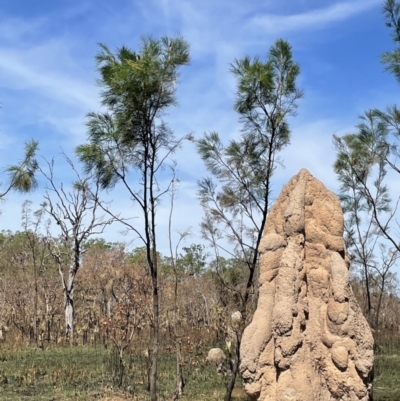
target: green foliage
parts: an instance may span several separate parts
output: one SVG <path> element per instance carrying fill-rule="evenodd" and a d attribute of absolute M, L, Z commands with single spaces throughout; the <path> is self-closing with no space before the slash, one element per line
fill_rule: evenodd
<path fill-rule="evenodd" d="M 93 251 L 100 250 L 98 251 L 108 250 L 112 249 L 115 246 L 119 246 L 119 244 L 106 241 L 104 238 L 91 238 L 87 240 L 86 240 L 84 244 L 84 246 L 85 250 L 89 251 Z"/>
<path fill-rule="evenodd" d="M 364 211 L 370 211 L 375 207 L 378 212 L 389 212 L 391 209 L 390 204 L 391 200 L 388 191 L 388 187 L 383 183 L 387 172 L 387 158 L 389 153 L 390 147 L 387 142 L 389 133 L 387 127 L 374 111 L 368 111 L 361 118 L 361 123 L 357 126 L 358 132 L 354 134 L 348 134 L 342 137 L 334 136 L 334 144 L 337 151 L 337 156 L 334 166 L 334 170 L 341 184 L 341 199 L 343 203 L 345 213 L 351 208 L 351 202 L 357 202 L 357 207 Z M 350 189 L 356 194 L 354 199 L 346 195 Z M 373 180 L 370 186 L 368 181 Z M 374 195 L 372 192 L 373 187 L 375 191 Z"/>
<path fill-rule="evenodd" d="M 0 234 L 0 255 L 1 259 L 0 268 L 0 275 L 5 274 L 18 275 L 21 271 L 29 270 L 33 262 L 30 247 L 30 235 L 36 243 L 37 258 L 46 248 L 43 239 L 41 236 L 31 231 L 20 231 L 12 232 L 3 230 Z M 43 274 L 47 272 L 49 268 L 53 268 L 50 258 L 43 264 L 42 268 Z"/>
<path fill-rule="evenodd" d="M 219 257 L 218 260 L 211 261 L 211 270 L 206 273 L 210 274 L 218 285 L 225 285 L 229 288 L 238 288 L 241 284 L 245 282 L 247 273 L 245 264 L 242 261 L 235 258 L 229 258 Z M 215 265 L 218 263 L 218 266 Z"/>
<path fill-rule="evenodd" d="M 361 268 L 367 300 L 366 314 L 370 324 L 378 330 L 380 309 L 386 288 L 396 278 L 390 271 L 391 267 L 396 264 L 400 254 L 400 243 L 396 232 L 391 229 L 398 203 L 392 201 L 386 179 L 388 171 L 400 173 L 398 165 L 399 151 L 398 145 L 400 122 L 400 113 L 397 106 L 390 106 L 385 112 L 375 109 L 369 110 L 361 117 L 356 132 L 339 137 L 334 135 L 333 140 L 337 154 L 334 169 L 341 184 L 340 198 L 345 216 L 346 245 L 353 265 Z M 382 60 L 388 70 L 400 81 L 400 5 L 394 0 L 386 0 L 383 9 L 387 27 L 392 28 L 392 37 L 396 47 L 394 51 L 383 53 Z M 372 314 L 376 315 L 372 321 Z"/>
<path fill-rule="evenodd" d="M 180 254 L 177 261 L 177 267 L 183 272 L 191 276 L 194 275 L 200 275 L 203 271 L 205 267 L 206 263 L 207 255 L 205 251 L 205 246 L 200 244 L 192 244 L 188 247 L 183 247 L 182 249 L 184 253 Z"/>
<path fill-rule="evenodd" d="M 19 164 L 15 165 L 10 165 L 6 170 L 9 176 L 9 186 L 6 192 L 0 196 L 4 196 L 11 188 L 19 192 L 24 193 L 31 191 L 37 187 L 37 181 L 35 177 L 35 173 L 38 168 L 38 164 L 36 158 L 36 153 L 38 149 L 38 142 L 33 140 L 25 143 L 25 150 L 24 157 Z"/>
<path fill-rule="evenodd" d="M 391 244 L 396 250 L 400 252 L 400 242 L 390 230 L 390 223 L 395 213 L 397 205 L 393 206 L 388 187 L 384 182 L 389 168 L 393 172 L 400 173 L 397 163 L 400 155 L 398 145 L 398 141 L 400 133 L 400 112 L 397 106 L 391 106 L 385 111 L 374 109 L 367 111 L 361 119 L 357 132 L 340 137 L 334 136 L 334 143 L 337 153 L 334 169 L 341 183 L 341 198 L 344 211 L 348 213 L 350 220 L 349 227 L 361 224 L 360 213 L 365 212 L 372 216 L 374 226 Z M 386 21 L 386 25 L 393 30 L 392 37 L 397 47 L 392 53 L 384 53 L 382 61 L 395 76 L 400 80 L 400 64 L 398 60 L 400 52 L 398 45 L 400 41 L 400 4 L 395 0 L 385 0 L 383 11 Z"/>
<path fill-rule="evenodd" d="M 337 153 L 334 170 L 341 184 L 340 198 L 345 218 L 345 235 L 346 247 L 353 267 L 357 268 L 356 273 L 360 272 L 365 286 L 367 302 L 364 312 L 371 325 L 378 330 L 380 308 L 384 289 L 391 279 L 390 268 L 395 264 L 398 257 L 398 250 L 396 246 L 392 248 L 386 246 L 383 240 L 388 237 L 388 225 L 391 219 L 392 207 L 388 186 L 385 181 L 390 153 L 390 148 L 388 144 L 389 130 L 376 111 L 368 111 L 362 117 L 356 133 L 348 134 L 341 137 L 333 136 L 334 144 Z"/>
<path fill-rule="evenodd" d="M 398 81 L 400 81 L 400 49 L 399 45 L 400 41 L 400 4 L 395 0 L 387 0 L 384 2 L 383 11 L 387 27 L 391 28 L 392 32 L 392 38 L 395 44 L 395 48 L 391 51 L 384 52 L 381 59 L 387 70 L 391 72 L 395 76 Z"/>
<path fill-rule="evenodd" d="M 166 37 L 156 40 L 150 37 L 143 39 L 140 51 L 136 52 L 125 47 L 119 48 L 115 55 L 104 45 L 100 45 L 101 49 L 96 58 L 101 77 L 98 82 L 104 88 L 102 92 L 102 104 L 109 110 L 104 113 L 89 113 L 87 122 L 89 143 L 77 147 L 76 153 L 85 166 L 87 174 L 93 172 L 99 178 L 103 188 L 113 187 L 119 179 L 124 180 L 130 168 L 143 171 L 153 165 L 155 170 L 159 169 L 166 156 L 174 152 L 178 146 L 178 142 L 162 117 L 168 107 L 176 105 L 175 90 L 179 67 L 189 63 L 189 45 L 180 37 L 171 39 Z"/>
<path fill-rule="evenodd" d="M 293 61 L 291 46 L 286 41 L 279 39 L 270 49 L 265 63 L 257 57 L 253 59 L 246 57 L 240 60 L 235 60 L 230 69 L 237 81 L 237 98 L 234 108 L 239 113 L 243 131 L 239 139 L 232 140 L 225 148 L 217 132 L 207 133 L 197 143 L 197 149 L 207 168 L 217 181 L 207 177 L 198 182 L 198 194 L 206 215 L 202 225 L 203 236 L 215 247 L 219 248 L 219 240 L 224 237 L 233 244 L 234 250 L 230 256 L 243 261 L 250 271 L 249 281 L 246 292 L 251 287 L 258 256 L 257 250 L 266 216 L 270 206 L 271 184 L 271 177 L 277 165 L 279 151 L 289 144 L 290 136 L 288 117 L 295 115 L 298 100 L 304 95 L 297 87 L 296 80 L 300 71 L 299 65 Z"/>
<path fill-rule="evenodd" d="M 290 132 L 286 119 L 287 115 L 294 115 L 297 107 L 296 101 L 304 95 L 296 86 L 296 80 L 300 72 L 300 66 L 293 61 L 291 47 L 288 42 L 280 39 L 270 48 L 267 61 L 263 62 L 256 56 L 252 61 L 249 56 L 234 62 L 230 68 L 237 80 L 237 98 L 234 109 L 241 115 L 245 130 L 249 133 L 266 135 L 266 133 L 276 136 L 276 151 L 280 150 L 289 143 Z"/>
<path fill-rule="evenodd" d="M 290 134 L 287 117 L 294 114 L 297 107 L 296 101 L 304 95 L 296 86 L 296 79 L 300 71 L 299 65 L 292 60 L 291 46 L 285 41 L 279 40 L 270 48 L 268 61 L 263 62 L 256 56 L 252 61 L 249 56 L 234 62 L 230 68 L 237 81 L 237 99 L 235 105 L 235 109 L 239 114 L 243 125 L 242 134 L 239 140 L 233 140 L 225 148 L 216 132 L 206 134 L 197 143 L 198 151 L 207 168 L 223 185 L 222 190 L 216 194 L 217 187 L 209 178 L 201 180 L 199 184 L 199 195 L 203 205 L 211 203 L 217 195 L 221 208 L 230 210 L 234 215 L 243 212 L 248 216 L 252 216 L 254 211 L 262 214 L 267 203 L 269 180 L 276 166 L 276 153 L 283 149 L 289 142 Z M 218 219 L 220 213 L 213 212 L 213 217 Z"/>
<path fill-rule="evenodd" d="M 135 266 L 141 266 L 144 270 L 145 271 L 149 272 L 148 258 L 147 251 L 146 247 L 144 246 L 142 247 L 138 247 L 134 248 L 132 252 L 130 254 L 129 259 L 132 265 Z M 161 253 L 157 251 L 156 253 L 157 257 L 157 263 L 161 263 L 161 267 L 163 267 L 163 260 L 165 259 L 161 254 Z M 152 255 L 152 251 L 150 248 L 150 252 Z"/>
<path fill-rule="evenodd" d="M 182 252 L 176 255 L 173 261 L 170 256 L 162 258 L 162 263 L 161 267 L 164 274 L 168 276 L 177 274 L 178 281 L 185 276 L 201 276 L 205 271 L 206 261 L 208 255 L 205 250 L 205 246 L 200 244 L 192 244 L 187 247 L 182 247 Z"/>

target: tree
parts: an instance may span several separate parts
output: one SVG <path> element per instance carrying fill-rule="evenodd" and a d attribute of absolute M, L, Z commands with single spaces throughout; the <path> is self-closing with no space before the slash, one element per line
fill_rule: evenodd
<path fill-rule="evenodd" d="M 193 244 L 181 248 L 184 253 L 180 253 L 176 258 L 177 268 L 183 272 L 187 273 L 190 276 L 199 276 L 203 271 L 206 265 L 207 255 L 205 251 L 205 246 L 200 244 Z"/>
<path fill-rule="evenodd" d="M 25 143 L 25 149 L 24 156 L 20 163 L 15 165 L 11 165 L 6 168 L 6 172 L 8 173 L 9 179 L 6 189 L 0 193 L 0 199 L 3 199 L 11 190 L 15 190 L 21 193 L 25 193 L 29 192 L 37 187 L 37 181 L 35 177 L 36 170 L 38 169 L 38 164 L 36 158 L 36 153 L 38 149 L 38 142 L 33 140 L 32 140 Z"/>
<path fill-rule="evenodd" d="M 383 12 L 385 19 L 386 26 L 392 29 L 392 38 L 395 44 L 395 48 L 391 51 L 387 51 L 383 53 L 381 58 L 382 62 L 386 67 L 386 69 L 392 73 L 399 82 L 400 80 L 400 4 L 395 0 L 385 0 L 383 7 Z"/>
<path fill-rule="evenodd" d="M 168 108 L 177 104 L 175 94 L 179 68 L 189 63 L 189 46 L 181 37 L 173 38 L 164 37 L 158 40 L 151 38 L 144 38 L 139 52 L 122 47 L 114 54 L 103 44 L 96 58 L 101 77 L 99 81 L 104 90 L 102 94 L 102 104 L 109 111 L 88 114 L 88 143 L 77 148 L 78 157 L 85 163 L 87 173 L 93 172 L 99 179 L 103 188 L 112 188 L 119 182 L 124 187 L 134 203 L 139 209 L 142 219 L 141 229 L 126 220 L 118 219 L 141 240 L 146 250 L 147 267 L 152 283 L 153 315 L 152 324 L 152 349 L 150 383 L 150 396 L 152 401 L 157 400 L 157 369 L 159 342 L 159 296 L 156 224 L 157 220 L 157 208 L 163 196 L 170 191 L 174 176 L 164 187 L 159 179 L 166 176 L 165 169 L 171 156 L 188 136 L 177 139 L 163 118 Z M 130 178 L 137 178 L 136 182 Z"/>
<path fill-rule="evenodd" d="M 22 160 L 17 164 L 8 166 L 5 171 L 8 175 L 8 182 L 5 190 L 0 193 L 0 199 L 4 199 L 7 194 L 12 190 L 22 193 L 27 193 L 36 188 L 37 186 L 37 181 L 35 177 L 35 174 L 38 168 L 38 164 L 36 158 L 36 153 L 38 149 L 38 142 L 33 140 L 32 140 L 25 143 L 24 156 Z M 37 328 L 36 315 L 35 317 L 34 326 L 35 334 L 35 338 L 37 341 L 36 334 Z M 37 292 L 36 292 L 34 301 L 35 305 L 35 312 L 37 312 Z"/>
<path fill-rule="evenodd" d="M 190 234 L 188 231 L 180 233 L 180 237 L 174 249 L 172 239 L 172 219 L 174 208 L 174 204 L 176 192 L 175 183 L 173 183 L 171 190 L 171 198 L 168 231 L 170 254 L 169 263 L 172 268 L 174 276 L 173 303 L 173 338 L 175 345 L 176 367 L 176 386 L 173 397 L 173 401 L 178 400 L 183 394 L 185 383 L 183 377 L 182 366 L 181 361 L 182 357 L 181 352 L 181 340 L 178 325 L 179 317 L 178 298 L 179 280 L 182 279 L 182 270 L 179 265 L 178 258 L 179 260 L 178 249 L 182 240 L 183 240 Z"/>
<path fill-rule="evenodd" d="M 399 226 L 395 219 L 397 208 L 400 198 L 392 200 L 386 178 L 388 174 L 400 174 L 398 159 L 400 155 L 398 144 L 400 136 L 400 111 L 395 104 L 384 111 L 373 109 L 366 111 L 357 127 L 357 132 L 340 137 L 334 136 L 334 144 L 337 153 L 334 169 L 341 184 L 341 199 L 346 218 L 345 227 L 350 256 L 354 266 L 362 266 L 367 301 L 366 314 L 371 324 L 378 329 L 383 294 L 392 275 L 389 269 L 396 263 L 400 253 L 400 239 L 392 228 L 395 224 Z M 400 81 L 400 4 L 394 0 L 385 0 L 383 8 L 383 12 L 387 26 L 392 29 L 392 38 L 395 43 L 395 49 L 382 55 L 382 62 L 391 73 Z M 380 291 L 376 305 L 372 305 L 371 284 Z"/>
<path fill-rule="evenodd" d="M 340 198 L 345 217 L 345 236 L 346 244 L 352 265 L 361 268 L 362 276 L 365 287 L 366 305 L 364 312 L 369 323 L 377 330 L 382 298 L 390 272 L 390 268 L 395 264 L 399 256 L 399 248 L 389 229 L 398 205 L 392 206 L 388 188 L 385 182 L 387 171 L 387 148 L 385 140 L 387 133 L 386 126 L 376 119 L 376 114 L 370 111 L 366 113 L 358 127 L 358 133 L 345 135 L 341 137 L 334 136 L 334 144 L 337 154 L 334 169 L 341 184 Z M 372 301 L 372 288 L 375 281 L 379 290 L 378 301 L 375 306 Z M 394 240 L 391 247 L 387 247 L 388 235 Z"/>
<path fill-rule="evenodd" d="M 234 108 L 239 113 L 242 126 L 242 134 L 238 140 L 232 140 L 225 148 L 216 132 L 206 134 L 197 143 L 198 151 L 208 170 L 217 179 L 218 185 L 210 177 L 200 180 L 198 194 L 205 213 L 205 217 L 202 224 L 202 233 L 215 249 L 217 269 L 221 250 L 247 266 L 248 273 L 245 286 L 240 290 L 231 287 L 237 294 L 239 299 L 237 307 L 243 316 L 243 321 L 237 335 L 235 359 L 232 373 L 224 400 L 230 400 L 240 361 L 239 349 L 242 335 L 247 319 L 247 310 L 252 291 L 259 256 L 258 249 L 267 214 L 271 205 L 272 177 L 279 162 L 278 153 L 289 144 L 290 136 L 288 117 L 295 115 L 298 100 L 304 95 L 297 87 L 296 80 L 300 71 L 299 65 L 293 60 L 291 47 L 288 42 L 280 39 L 269 49 L 268 58 L 264 63 L 256 56 L 253 60 L 249 57 L 234 61 L 230 68 L 237 81 L 237 98 Z M 233 251 L 228 250 L 226 242 L 220 243 L 225 239 L 233 245 Z"/>
<path fill-rule="evenodd" d="M 82 178 L 75 168 L 71 160 L 64 155 L 66 160 L 77 176 L 77 180 L 73 185 L 72 191 L 67 191 L 63 185 L 58 186 L 55 181 L 54 174 L 54 159 L 48 165 L 48 172 L 40 168 L 41 173 L 47 180 L 49 186 L 44 196 L 45 201 L 42 205 L 43 209 L 47 212 L 56 223 L 59 228 L 61 241 L 52 241 L 49 236 L 49 249 L 58 267 L 64 295 L 65 333 L 67 339 L 71 342 L 73 341 L 75 308 L 74 303 L 74 295 L 76 275 L 81 265 L 81 259 L 85 249 L 85 242 L 90 236 L 103 233 L 106 226 L 113 222 L 115 218 L 104 219 L 98 215 L 100 209 L 99 192 L 100 186 L 99 181 L 95 179 L 93 184 L 92 177 Z M 66 279 L 64 269 L 68 263 L 68 279 Z M 53 198 L 50 193 L 54 194 Z"/>

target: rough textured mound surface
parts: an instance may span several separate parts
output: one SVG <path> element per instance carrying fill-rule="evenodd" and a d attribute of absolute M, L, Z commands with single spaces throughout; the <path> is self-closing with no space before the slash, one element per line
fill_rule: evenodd
<path fill-rule="evenodd" d="M 369 327 L 356 301 L 349 283 L 348 261 L 343 240 L 343 215 L 338 198 L 303 168 L 284 188 L 268 216 L 260 246 L 261 256 L 260 260 L 259 295 L 258 306 L 251 323 L 244 331 L 241 348 L 241 371 L 247 393 L 252 400 L 271 401 L 327 401 L 332 400 L 351 401 L 370 400 L 371 373 L 373 365 L 373 338 Z"/>
<path fill-rule="evenodd" d="M 223 363 L 226 359 L 226 356 L 224 352 L 219 348 L 213 348 L 209 350 L 208 355 L 206 359 L 207 362 L 218 365 L 219 364 Z"/>

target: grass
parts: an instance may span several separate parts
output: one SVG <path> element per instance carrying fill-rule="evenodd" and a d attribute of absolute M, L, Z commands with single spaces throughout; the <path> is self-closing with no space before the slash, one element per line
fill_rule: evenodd
<path fill-rule="evenodd" d="M 119 389 L 116 385 L 118 373 L 117 361 L 113 352 L 102 347 L 59 347 L 42 350 L 30 348 L 21 350 L 0 349 L 0 400 L 29 401 L 101 400 L 106 401 L 130 399 L 141 401 L 148 401 L 147 382 L 147 374 L 148 360 L 142 353 L 126 354 L 123 386 Z M 220 401 L 224 395 L 226 378 L 216 373 L 216 368 L 204 363 L 206 349 L 197 352 L 184 366 L 185 394 L 180 400 L 187 401 Z M 400 400 L 400 339 L 379 340 L 375 360 L 374 401 L 393 401 Z M 173 353 L 163 351 L 160 358 L 159 375 L 159 400 L 171 400 L 174 391 L 175 369 Z M 234 401 L 242 401 L 247 400 L 239 381 L 233 397 Z"/>
<path fill-rule="evenodd" d="M 57 348 L 45 350 L 37 349 L 29 349 L 17 351 L 1 351 L 0 356 L 0 400 L 47 400 L 54 399 L 59 400 L 68 399 L 85 400 L 95 388 L 101 388 L 106 378 L 103 361 L 105 352 L 99 348 L 85 348 Z"/>
<path fill-rule="evenodd" d="M 374 395 L 374 401 L 395 401 L 400 400 L 400 339 L 390 339 L 378 341 L 378 345 L 375 357 L 375 366 Z"/>
<path fill-rule="evenodd" d="M 147 383 L 147 371 L 148 361 L 146 357 L 141 354 L 126 356 L 124 380 L 121 389 L 115 386 L 117 372 L 113 352 L 100 347 L 59 347 L 45 350 L 37 349 L 30 349 L 13 351 L 9 350 L 0 350 L 0 400 L 24 401 L 43 400 L 49 401 L 113 399 L 114 395 L 120 395 L 123 399 L 148 400 Z M 226 378 L 217 374 L 215 367 L 207 366 L 203 361 L 203 355 L 199 355 L 197 360 L 183 367 L 186 384 L 185 395 L 180 399 L 185 401 L 202 400 L 220 401 L 223 397 Z M 174 389 L 174 355 L 169 353 L 163 353 L 160 358 L 159 375 L 159 400 L 171 400 Z M 239 401 L 247 399 L 238 381 L 238 387 L 235 391 L 234 401 Z"/>

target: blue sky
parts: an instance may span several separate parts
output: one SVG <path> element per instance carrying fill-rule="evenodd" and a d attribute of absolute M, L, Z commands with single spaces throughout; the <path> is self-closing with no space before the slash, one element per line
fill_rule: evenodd
<path fill-rule="evenodd" d="M 299 104 L 298 116 L 291 120 L 292 136 L 291 144 L 281 155 L 285 166 L 276 173 L 274 184 L 276 196 L 286 181 L 304 167 L 336 192 L 339 187 L 332 170 L 334 155 L 331 138 L 333 133 L 342 134 L 352 131 L 359 115 L 369 108 L 383 108 L 396 102 L 399 88 L 394 78 L 385 71 L 379 60 L 381 52 L 391 49 L 392 42 L 381 13 L 382 0 L 317 1 L 313 0 L 291 0 L 286 2 L 249 0 L 180 0 L 60 1 L 2 0 L 0 10 L 0 149 L 2 167 L 15 162 L 22 153 L 22 141 L 32 138 L 40 140 L 40 154 L 48 159 L 56 158 L 56 176 L 67 185 L 72 177 L 59 155 L 62 148 L 72 158 L 74 147 L 86 141 L 85 114 L 99 109 L 99 89 L 96 85 L 97 74 L 94 59 L 100 41 L 113 49 L 123 45 L 137 49 L 142 35 L 182 35 L 191 45 L 191 65 L 182 69 L 178 93 L 179 107 L 169 112 L 168 121 L 178 136 L 191 132 L 198 138 L 206 131 L 217 131 L 225 141 L 237 136 L 240 129 L 237 116 L 232 109 L 235 96 L 235 82 L 229 71 L 229 63 L 245 55 L 265 57 L 269 48 L 278 37 L 291 42 L 295 60 L 302 66 L 299 83 L 306 96 Z M 196 183 L 206 172 L 192 145 L 188 145 L 176 156 L 181 181 L 174 220 L 176 232 L 191 228 L 194 235 L 188 242 L 200 242 L 198 226 L 203 214 L 196 198 Z M 11 194 L 1 206 L 0 229 L 21 229 L 21 203 L 29 197 L 37 207 L 42 200 L 43 188 L 39 188 L 34 194 L 27 196 Z M 167 226 L 168 202 L 160 207 L 159 235 L 161 250 L 167 252 Z M 111 195 L 115 209 L 130 215 L 135 215 L 125 193 L 117 189 Z M 119 234 L 118 226 L 107 231 L 106 238 L 110 240 L 132 240 Z"/>

